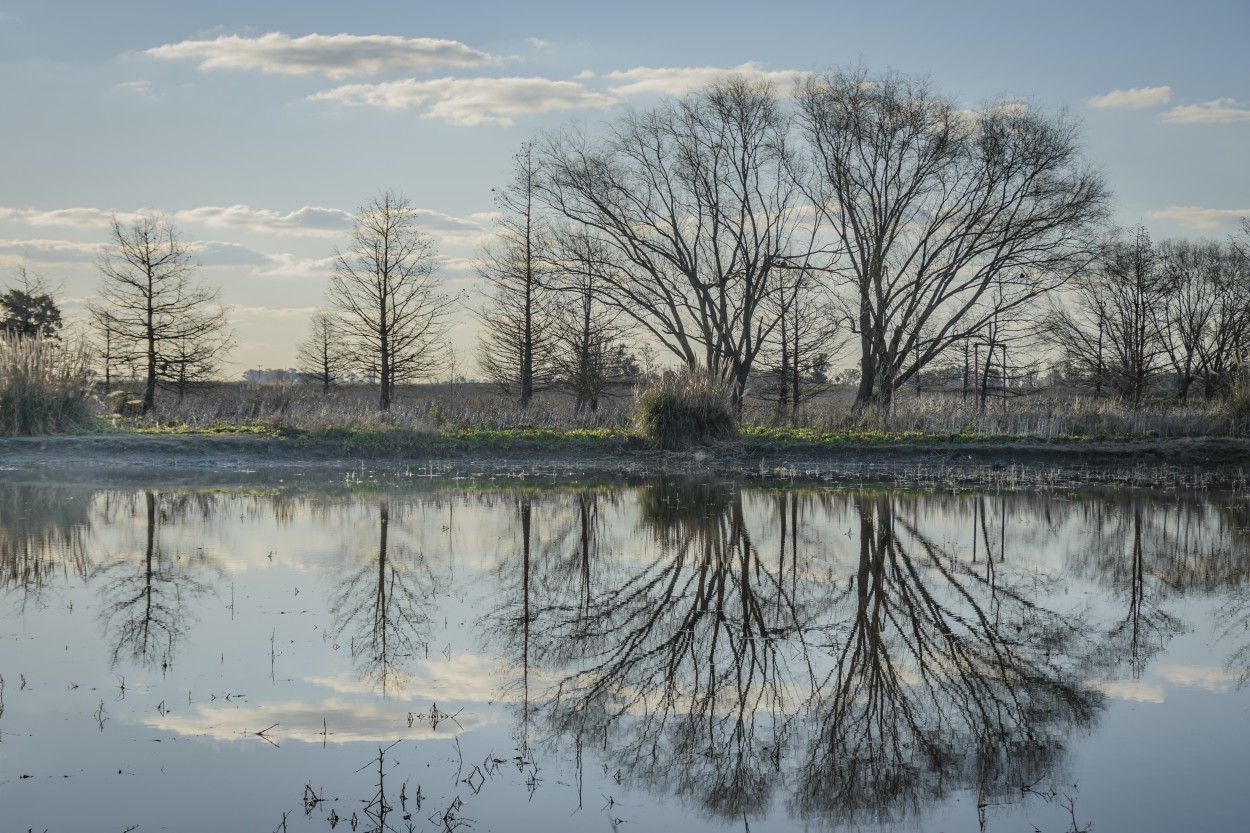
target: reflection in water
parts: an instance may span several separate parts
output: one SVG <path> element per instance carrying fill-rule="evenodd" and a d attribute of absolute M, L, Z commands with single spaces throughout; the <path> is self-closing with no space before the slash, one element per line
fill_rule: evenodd
<path fill-rule="evenodd" d="M 977 788 L 1002 799 L 1055 767 L 1073 730 L 1091 725 L 1103 696 L 1082 684 L 1091 646 L 1081 612 L 1049 610 L 1041 602 L 1050 588 L 1035 577 L 1029 586 L 1015 586 L 989 563 L 965 562 L 922 532 L 909 499 L 885 495 L 826 500 L 825 509 L 855 513 L 849 536 L 798 549 L 804 500 L 793 494 L 774 494 L 772 517 L 781 531 L 775 562 L 758 551 L 740 489 L 677 482 L 647 486 L 639 496 L 640 525 L 657 549 L 651 557 L 605 559 L 594 577 L 585 558 L 581 582 L 568 581 L 567 559 L 559 552 L 541 554 L 525 571 L 539 574 L 520 583 L 534 596 L 525 600 L 523 665 L 536 664 L 557 680 L 537 697 L 540 720 L 550 739 L 602 745 L 622 771 L 636 781 L 694 799 L 712 816 L 734 818 L 764 814 L 775 791 L 785 784 L 794 813 L 828 822 L 894 820 L 956 790 Z M 596 533 L 583 519 L 574 538 L 585 541 Z"/>
<path fill-rule="evenodd" d="M 919 810 L 953 790 L 976 787 L 993 801 L 1009 801 L 1022 785 L 1035 783 L 1058 763 L 1073 729 L 1090 725 L 1103 701 L 1101 695 L 1084 687 L 1080 673 L 1090 647 L 1080 614 L 1046 609 L 1046 585 L 1011 586 L 989 558 L 982 567 L 953 555 L 918 527 L 913 500 L 885 495 L 857 497 L 859 564 L 843 589 L 830 588 L 829 608 L 842 614 L 830 622 L 834 666 L 820 687 L 813 714 L 815 725 L 795 802 L 801 814 L 836 820 L 888 821 Z"/>
<path fill-rule="evenodd" d="M 336 639 L 349 638 L 351 654 L 361 679 L 383 695 L 401 690 L 411 674 L 411 666 L 417 658 L 428 654 L 428 637 L 432 621 L 431 610 L 439 588 L 424 556 L 405 543 L 394 543 L 390 540 L 391 502 L 382 499 L 377 506 L 377 542 L 359 556 L 360 566 L 352 570 L 341 580 L 329 603 L 334 623 L 332 633 Z"/>
<path fill-rule="evenodd" d="M 113 647 L 111 661 L 115 667 L 126 657 L 145 667 L 167 669 L 173 664 L 177 646 L 194 621 L 191 611 L 191 600 L 209 592 L 213 587 L 200 576 L 212 572 L 215 566 L 210 556 L 201 548 L 190 551 L 167 547 L 162 539 L 161 528 L 174 526 L 194 515 L 211 518 L 214 507 L 213 496 L 191 493 L 161 494 L 149 490 L 137 496 L 130 494 L 129 514 L 140 518 L 144 526 L 142 552 L 124 554 L 106 561 L 97 568 L 92 578 L 100 580 L 98 592 L 101 599 L 100 616 L 104 631 L 110 634 Z"/>
<path fill-rule="evenodd" d="M 89 526 L 87 515 L 91 492 L 86 489 L 15 484 L 0 490 L 0 587 L 9 592 L 20 593 L 23 605 L 40 597 L 45 587 L 58 577 L 85 580 L 93 568 L 87 545 Z"/>
<path fill-rule="evenodd" d="M 167 680 L 130 681 L 189 693 L 184 733 L 253 740 L 259 726 L 280 725 L 287 756 L 312 738 L 328 758 L 338 745 L 391 741 L 402 711 L 377 695 L 411 694 L 410 710 L 464 710 L 463 725 L 437 730 L 456 743 L 456 789 L 468 795 L 458 745 L 479 741 L 497 767 L 508 759 L 555 769 L 543 789 L 588 785 L 586 807 L 621 783 L 679 797 L 700 816 L 737 827 L 764 816 L 813 829 L 924 823 L 933 805 L 958 799 L 968 810 L 1022 803 L 1028 785 L 1074 784 L 1080 764 L 1067 751 L 1093 728 L 1127 677 L 1143 677 L 1161 701 L 1176 691 L 1160 683 L 1162 666 L 1175 661 L 1197 608 L 1221 610 L 1219 658 L 1178 669 L 1196 680 L 1250 680 L 1250 524 L 1243 509 L 1144 496 L 1063 501 L 1046 495 L 949 495 L 745 488 L 674 480 L 559 490 L 532 487 L 343 498 L 66 490 L 0 485 L 0 574 L 32 656 L 55 653 L 82 628 L 47 597 L 96 607 L 110 661 L 160 672 L 184 658 Z M 269 639 L 272 620 L 286 648 L 287 678 L 265 678 L 274 696 L 222 704 L 186 669 L 200 642 L 222 639 L 242 659 L 215 674 L 235 692 L 248 691 L 257 623 Z M 227 563 L 247 610 L 204 605 Z M 298 617 L 271 618 L 294 579 L 311 595 L 328 590 Z M 26 657 L 8 677 L 11 707 L 25 687 Z M 494 732 L 510 711 L 517 758 Z M 118 705 L 110 718 L 121 733 L 136 725 Z M 248 546 L 213 543 L 234 530 Z M 82 717 L 81 696 L 63 694 Z M 177 724 L 161 713 L 162 731 Z"/>

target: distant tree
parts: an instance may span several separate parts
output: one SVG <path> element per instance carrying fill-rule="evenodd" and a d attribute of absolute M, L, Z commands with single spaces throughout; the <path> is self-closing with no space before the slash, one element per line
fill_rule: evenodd
<path fill-rule="evenodd" d="M 1165 310 L 1174 285 L 1160 267 L 1157 251 L 1144 227 L 1139 227 L 1104 242 L 1095 265 L 1077 278 L 1064 299 L 1055 299 L 1047 325 L 1049 335 L 1079 377 L 1092 381 L 1099 391 L 1104 383 L 1128 403 L 1139 404 L 1155 382 L 1166 361 Z"/>
<path fill-rule="evenodd" d="M 1079 131 L 1073 120 L 1014 101 L 998 101 L 973 114 L 933 89 L 927 80 L 890 73 L 872 76 L 862 68 L 811 77 L 798 92 L 801 120 L 817 172 L 808 197 L 843 248 L 837 272 L 845 293 L 845 315 L 860 342 L 861 370 L 856 408 L 876 406 L 883 419 L 889 417 L 893 393 L 950 347 L 982 329 L 996 315 L 1026 305 L 1072 278 L 1090 262 L 1091 225 L 1102 218 L 1109 193 L 1101 177 L 1082 162 Z"/>
<path fill-rule="evenodd" d="M 551 358 L 556 384 L 575 395 L 577 408 L 595 412 L 602 398 L 614 384 L 637 378 L 641 371 L 626 342 L 633 332 L 633 320 L 618 307 L 605 303 L 600 292 L 606 282 L 601 276 L 604 267 L 603 247 L 592 238 L 574 230 L 560 236 L 558 263 L 550 278 L 550 284 L 558 298 L 553 330 L 555 338 Z"/>
<path fill-rule="evenodd" d="M 347 251 L 335 250 L 334 271 L 327 296 L 340 318 L 355 365 L 376 373 L 380 383 L 380 410 L 389 410 L 395 384 L 431 376 L 450 367 L 451 357 L 445 338 L 454 301 L 439 290 L 434 273 L 437 255 L 430 240 L 416 228 L 416 211 L 405 197 L 388 190 L 359 209 Z"/>
<path fill-rule="evenodd" d="M 765 342 L 759 364 L 761 383 L 753 387 L 754 392 L 763 399 L 775 403 L 778 417 L 797 423 L 801 405 L 827 388 L 830 354 L 840 346 L 840 321 L 830 303 L 823 280 L 817 271 L 799 269 L 790 273 L 782 280 L 780 290 L 770 301 L 777 306 L 778 323 Z"/>
<path fill-rule="evenodd" d="M 1160 329 L 1166 354 L 1176 379 L 1178 399 L 1185 401 L 1194 382 L 1202 380 L 1204 397 L 1209 398 L 1228 391 L 1239 363 L 1244 362 L 1250 343 L 1250 257 L 1231 242 L 1172 240 L 1159 245 L 1159 269 L 1168 286 Z"/>
<path fill-rule="evenodd" d="M 544 277 L 548 269 L 543 255 L 547 242 L 535 204 L 535 188 L 538 171 L 532 145 L 527 142 L 515 156 L 513 178 L 507 186 L 495 192 L 495 202 L 501 213 L 495 240 L 483 247 L 478 269 L 487 286 L 485 303 L 479 313 L 480 324 L 477 360 L 488 378 L 510 394 L 516 395 L 521 408 L 527 407 L 535 391 L 552 385 L 551 356 L 555 341 L 552 323 L 554 313 L 552 293 L 544 286 Z"/>
<path fill-rule="evenodd" d="M 58 338 L 62 325 L 61 313 L 41 276 L 31 275 L 24 264 L 14 268 L 15 284 L 0 295 L 0 330 L 26 337 Z"/>
<path fill-rule="evenodd" d="M 171 385 L 181 394 L 191 382 L 204 380 L 215 372 L 218 359 L 234 344 L 227 320 L 228 310 L 219 303 L 220 291 L 196 283 L 192 277 L 196 267 L 189 248 L 180 238 L 172 221 L 157 215 L 144 215 L 125 225 L 115 215 L 112 220 L 110 238 L 97 263 L 102 275 L 101 298 L 89 306 L 94 325 L 108 346 L 109 360 L 139 366 L 144 376 L 143 412 L 152 410 L 157 384 Z"/>
<path fill-rule="evenodd" d="M 321 385 L 324 393 L 328 394 L 332 385 L 337 384 L 350 371 L 351 357 L 344 344 L 344 335 L 340 332 L 341 324 L 332 314 L 318 309 L 312 316 L 308 337 L 297 345 L 297 368 L 304 377 Z"/>

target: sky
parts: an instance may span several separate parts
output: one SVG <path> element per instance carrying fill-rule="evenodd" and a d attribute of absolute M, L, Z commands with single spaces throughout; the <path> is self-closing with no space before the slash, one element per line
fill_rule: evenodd
<path fill-rule="evenodd" d="M 970 108 L 1003 95 L 1076 115 L 1088 161 L 1107 175 L 1118 224 L 1145 226 L 1154 237 L 1226 238 L 1250 211 L 1250 3 L 1246 0 L 1029 2 L 970 0 L 872 3 L 714 0 L 638 0 L 625 4 L 557 2 L 321 2 L 0 0 L 0 286 L 11 284 L 18 266 L 45 277 L 70 321 L 84 319 L 84 303 L 100 291 L 97 260 L 114 214 L 123 220 L 151 210 L 169 216 L 193 248 L 203 283 L 220 288 L 238 340 L 222 374 L 235 379 L 249 368 L 290 368 L 314 308 L 323 305 L 335 247 L 345 245 L 354 210 L 388 188 L 409 198 L 439 253 L 439 281 L 467 300 L 452 337 L 473 377 L 471 305 L 479 301 L 473 258 L 494 227 L 492 189 L 507 183 L 513 156 L 524 141 L 570 124 L 595 128 L 730 73 L 770 78 L 783 93 L 803 74 L 854 66 L 927 75 L 940 91 Z"/>

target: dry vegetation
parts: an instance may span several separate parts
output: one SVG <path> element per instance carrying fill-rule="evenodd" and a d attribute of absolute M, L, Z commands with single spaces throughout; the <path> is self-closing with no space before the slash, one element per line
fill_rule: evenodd
<path fill-rule="evenodd" d="M 226 383 L 203 387 L 178 400 L 170 394 L 157 400 L 157 407 L 147 418 L 115 421 L 120 426 L 221 430 L 228 427 L 265 426 L 315 435 L 341 429 L 402 430 L 421 432 L 556 430 L 605 430 L 626 432 L 638 427 L 636 390 L 620 385 L 595 412 L 577 409 L 573 395 L 557 392 L 539 392 L 526 410 L 490 384 L 472 383 L 399 386 L 389 412 L 378 411 L 376 388 L 367 385 L 338 387 L 326 395 L 315 385 Z M 898 436 L 1060 439 L 1087 438 L 1117 439 L 1204 436 L 1248 436 L 1250 394 L 1225 402 L 1179 404 L 1164 401 L 1131 407 L 1116 399 L 1060 390 L 1045 390 L 991 402 L 984 409 L 955 390 L 898 395 L 889 425 L 878 424 L 874 413 L 857 418 L 853 413 L 854 388 L 835 388 L 804 404 L 796 423 L 778 416 L 775 404 L 748 398 L 740 424 L 746 430 L 769 429 L 780 437 L 875 433 Z"/>

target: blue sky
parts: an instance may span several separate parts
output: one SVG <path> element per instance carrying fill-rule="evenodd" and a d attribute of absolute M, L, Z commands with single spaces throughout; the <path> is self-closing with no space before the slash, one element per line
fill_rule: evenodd
<path fill-rule="evenodd" d="M 106 240 L 108 216 L 153 209 L 171 215 L 197 252 L 204 281 L 222 287 L 240 341 L 227 372 L 290 365 L 312 308 L 322 304 L 330 258 L 356 207 L 387 187 L 410 197 L 445 261 L 440 273 L 448 288 L 473 294 L 472 257 L 491 229 L 491 188 L 506 181 L 512 155 L 525 139 L 574 120 L 591 127 L 732 70 L 766 75 L 786 90 L 797 74 L 855 64 L 929 75 L 939 89 L 969 107 L 1006 94 L 1073 112 L 1082 122 L 1087 158 L 1108 175 L 1119 223 L 1145 225 L 1155 237 L 1226 237 L 1250 210 L 1250 52 L 1250 4 L 1243 0 L 1197 0 L 1191 3 L 1107 2 L 786 2 L 495 3 L 365 2 L 113 2 L 0 0 L 0 284 L 20 262 L 59 286 L 65 312 L 75 317 L 100 284 L 94 254 Z M 471 353 L 468 317 L 454 337 L 464 353 Z"/>

